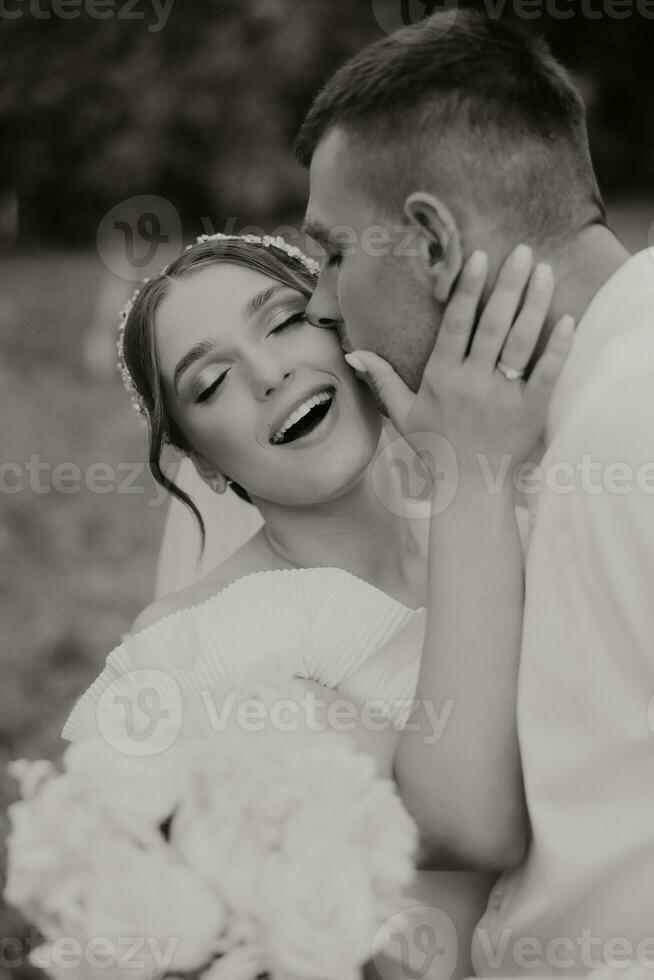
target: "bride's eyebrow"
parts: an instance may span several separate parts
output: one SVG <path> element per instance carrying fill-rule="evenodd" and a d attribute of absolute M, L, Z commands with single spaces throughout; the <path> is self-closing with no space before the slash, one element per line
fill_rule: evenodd
<path fill-rule="evenodd" d="M 245 305 L 243 312 L 246 320 L 250 320 L 269 302 L 280 292 L 284 291 L 290 287 L 281 284 L 277 284 L 263 290 L 250 299 Z"/>
<path fill-rule="evenodd" d="M 197 361 L 216 348 L 217 346 L 215 342 L 206 340 L 197 344 L 186 353 L 180 360 L 175 368 L 174 377 L 174 391 L 178 393 L 179 382 L 183 374 Z"/>

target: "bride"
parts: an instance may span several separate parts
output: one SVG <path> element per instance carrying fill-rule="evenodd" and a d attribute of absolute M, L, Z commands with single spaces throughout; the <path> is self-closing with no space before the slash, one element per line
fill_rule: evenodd
<path fill-rule="evenodd" d="M 153 652 L 168 641 L 170 624 L 191 623 L 201 637 L 207 620 L 224 625 L 233 665 L 221 667 L 237 686 L 246 670 L 256 673 L 270 652 L 282 653 L 283 668 L 326 700 L 345 694 L 358 704 L 380 699 L 392 724 L 383 730 L 358 718 L 353 732 L 360 747 L 374 755 L 381 773 L 393 777 L 421 832 L 420 868 L 415 893 L 419 919 L 434 910 L 452 919 L 459 946 L 454 963 L 435 965 L 425 976 L 459 977 L 471 972 L 468 943 L 496 873 L 522 856 L 525 822 L 514 710 L 522 609 L 522 558 L 510 477 L 492 494 L 472 461 L 481 453 L 492 461 L 510 452 L 512 468 L 525 460 L 540 434 L 546 405 L 535 418 L 513 394 L 516 384 L 488 365 L 493 384 L 485 399 L 441 393 L 442 415 L 422 437 L 449 440 L 457 449 L 428 471 L 425 452 L 418 469 L 430 488 L 418 510 L 406 498 L 407 445 L 379 411 L 379 398 L 347 362 L 335 333 L 310 324 L 305 312 L 317 279 L 316 264 L 280 240 L 216 236 L 202 238 L 141 289 L 126 311 L 119 345 L 125 382 L 150 428 L 150 465 L 156 479 L 193 512 L 204 538 L 204 521 L 194 501 L 164 473 L 160 457 L 167 442 L 187 456 L 213 493 L 233 492 L 257 508 L 265 523 L 236 553 L 192 585 L 155 602 L 138 617 L 130 633 Z M 434 355 L 472 336 L 486 279 L 484 260 L 472 257 L 450 299 Z M 532 320 L 537 338 L 552 297 L 530 287 L 530 272 L 511 277 L 508 262 L 489 301 L 503 317 L 503 337 L 521 320 Z M 63 734 L 70 739 L 82 733 L 86 693 L 73 711 Z M 452 500 L 443 501 L 444 487 L 456 485 Z M 560 350 L 552 384 L 565 356 Z M 448 315 L 460 330 L 447 330 Z M 212 653 L 218 662 L 227 645 Z"/>

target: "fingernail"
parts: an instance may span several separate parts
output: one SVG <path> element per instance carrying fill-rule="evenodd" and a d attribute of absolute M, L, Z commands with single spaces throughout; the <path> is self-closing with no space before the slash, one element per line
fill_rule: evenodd
<path fill-rule="evenodd" d="M 477 250 L 473 252 L 468 261 L 468 272 L 470 275 L 475 277 L 480 276 L 485 272 L 488 260 L 486 253 L 480 250 Z"/>
<path fill-rule="evenodd" d="M 344 354 L 345 359 L 350 366 L 355 370 L 361 373 L 367 373 L 367 368 L 363 361 L 355 354 L 351 353 Z"/>
<path fill-rule="evenodd" d="M 573 317 L 569 315 L 565 315 L 558 324 L 558 333 L 561 338 L 566 339 L 571 336 L 575 328 L 575 321 Z"/>
<path fill-rule="evenodd" d="M 512 266 L 515 271 L 524 271 L 530 264 L 532 257 L 532 251 L 530 247 L 521 243 L 516 248 L 513 253 L 511 261 Z"/>
<path fill-rule="evenodd" d="M 533 280 L 537 286 L 542 286 L 549 285 L 553 277 L 553 272 L 552 268 L 549 264 L 540 262 L 536 267 L 533 274 Z"/>

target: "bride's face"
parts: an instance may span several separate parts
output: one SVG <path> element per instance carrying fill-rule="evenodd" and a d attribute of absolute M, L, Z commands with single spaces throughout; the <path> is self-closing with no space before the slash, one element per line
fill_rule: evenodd
<path fill-rule="evenodd" d="M 359 480 L 375 454 L 383 423 L 367 387 L 350 370 L 334 332 L 311 325 L 305 318 L 308 297 L 255 270 L 222 262 L 207 267 L 173 283 L 158 310 L 155 323 L 158 360 L 167 407 L 187 439 L 200 472 L 209 477 L 219 472 L 243 486 L 252 497 L 289 505 L 304 505 L 325 501 L 341 494 Z"/>

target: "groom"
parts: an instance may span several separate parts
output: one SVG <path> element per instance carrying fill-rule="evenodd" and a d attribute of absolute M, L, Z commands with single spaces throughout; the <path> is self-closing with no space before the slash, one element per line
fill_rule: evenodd
<path fill-rule="evenodd" d="M 542 342 L 562 314 L 573 314 L 578 324 L 572 350 L 550 404 L 543 459 L 525 488 L 531 516 L 521 667 L 517 713 L 531 836 L 523 861 L 499 880 L 474 938 L 474 960 L 478 974 L 584 974 L 597 967 L 654 966 L 654 604 L 650 585 L 654 571 L 654 256 L 645 251 L 631 258 L 609 230 L 590 159 L 583 104 L 570 79 L 544 46 L 513 28 L 469 11 L 448 11 L 368 47 L 341 68 L 314 100 L 297 140 L 298 157 L 311 172 L 306 231 L 326 250 L 323 271 L 308 314 L 315 324 L 336 329 L 401 431 L 407 401 L 419 389 L 445 304 L 467 256 L 477 248 L 488 253 L 491 283 L 509 252 L 522 241 L 554 269 L 557 287 Z M 425 780 L 402 795 L 419 822 L 440 806 L 429 780 L 429 749 L 414 741 L 412 751 L 425 753 Z M 517 371 L 529 370 L 520 348 L 502 354 Z"/>

